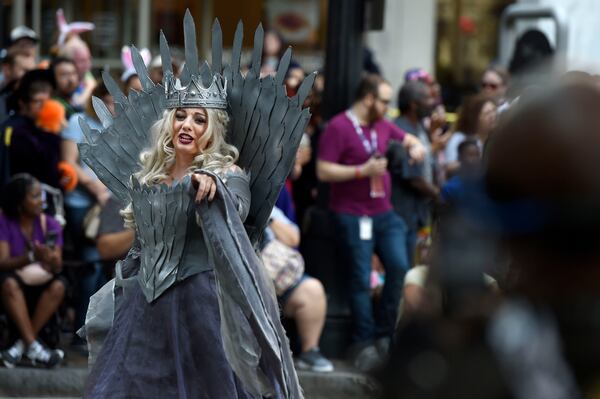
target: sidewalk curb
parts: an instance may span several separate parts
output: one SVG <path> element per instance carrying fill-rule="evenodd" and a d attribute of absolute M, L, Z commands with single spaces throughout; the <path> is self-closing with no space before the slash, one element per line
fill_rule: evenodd
<path fill-rule="evenodd" d="M 30 368 L 0 369 L 0 398 L 5 397 L 81 397 L 88 372 L 86 368 L 68 367 L 63 367 L 49 370 Z M 335 398 L 354 399 L 376 399 L 379 391 L 378 386 L 374 379 L 364 374 L 350 370 L 344 370 L 344 366 L 336 361 L 336 368 L 341 370 L 328 373 L 319 373 L 304 371 L 297 371 L 306 399 L 331 399 Z"/>

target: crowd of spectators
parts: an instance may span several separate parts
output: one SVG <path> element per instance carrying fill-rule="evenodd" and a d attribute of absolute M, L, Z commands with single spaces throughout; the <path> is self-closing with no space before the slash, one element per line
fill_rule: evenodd
<path fill-rule="evenodd" d="M 272 278 L 283 316 L 294 322 L 288 330 L 296 351 L 297 367 L 319 372 L 333 371 L 333 363 L 323 355 L 319 345 L 327 325 L 329 290 L 336 282 L 318 279 L 305 271 L 305 261 L 310 262 L 304 238 L 308 238 L 312 208 L 325 208 L 334 232 L 330 240 L 343 274 L 335 277 L 343 283 L 352 324 L 349 358 L 353 365 L 365 371 L 378 370 L 394 354 L 405 362 L 412 330 L 406 328 L 417 318 L 462 309 L 472 291 L 478 299 L 498 298 L 510 283 L 506 272 L 473 266 L 477 273 L 464 277 L 470 264 L 490 263 L 481 259 L 496 256 L 481 234 L 480 251 L 473 255 L 460 238 L 474 227 L 450 223 L 455 215 L 474 214 L 483 221 L 493 211 L 519 215 L 526 203 L 499 211 L 493 208 L 484 187 L 483 158 L 496 131 L 498 119 L 514 105 L 507 94 L 510 78 L 502 68 L 493 66 L 483 71 L 479 93 L 466 98 L 456 114 L 447 114 L 436 77 L 419 68 L 407 71 L 402 86 L 394 89 L 381 75 L 366 73 L 360 80 L 353 103 L 344 111 L 325 122 L 320 108 L 324 85 L 320 74 L 306 102 L 313 113 L 299 148 L 296 161 L 272 213 L 260 249 L 268 275 Z M 83 138 L 79 118 L 98 130 L 101 126 L 92 106 L 92 96 L 100 99 L 112 113 L 115 104 L 102 81 L 91 73 L 91 55 L 84 41 L 75 33 L 67 35 L 42 68 L 37 63 L 37 34 L 24 26 L 12 30 L 10 46 L 2 59 L 0 85 L 0 182 L 4 187 L 1 193 L 0 237 L 1 359 L 6 368 L 26 363 L 51 367 L 61 363 L 65 344 L 85 352 L 85 341 L 75 333 L 84 323 L 89 298 L 112 276 L 114 263 L 128 252 L 134 240 L 134 231 L 125 227 L 119 212 L 123 207 L 80 159 L 77 145 Z M 262 76 L 276 73 L 278 60 L 286 46 L 275 31 L 265 33 Z M 123 48 L 122 91 L 141 90 L 140 81 L 132 67 L 130 49 Z M 288 96 L 294 95 L 306 73 L 300 64 L 292 59 L 285 81 Z M 162 79 L 161 59 L 144 53 L 151 79 L 157 83 Z M 434 268 L 444 254 L 449 254 L 446 269 Z M 450 283 L 443 288 L 429 284 L 437 278 Z M 60 332 L 71 334 L 70 343 L 59 342 Z M 182 69 L 175 49 L 173 71 Z M 398 116 L 390 117 L 390 106 L 397 106 Z M 457 253 L 465 257 L 456 262 Z"/>
<path fill-rule="evenodd" d="M 419 233 L 431 224 L 432 204 L 456 196 L 456 188 L 469 167 L 452 153 L 451 145 L 458 147 L 465 138 L 481 147 L 493 122 L 497 102 L 504 94 L 493 95 L 487 91 L 502 88 L 496 81 L 483 86 L 485 93 L 462 113 L 458 126 L 465 126 L 463 132 L 455 132 L 446 121 L 438 83 L 424 70 L 407 71 L 405 85 L 399 90 L 398 105 L 401 115 L 393 124 L 386 116 L 394 90 L 380 75 L 367 75 L 361 82 L 355 102 L 349 110 L 325 123 L 321 115 L 322 75 L 318 77 L 305 105 L 310 106 L 313 114 L 298 152 L 297 160 L 271 218 L 262 247 L 266 264 L 269 256 L 304 263 L 300 239 L 307 212 L 324 192 L 328 192 L 335 221 L 348 270 L 348 290 L 354 328 L 353 349 L 364 368 L 370 368 L 376 359 L 387 352 L 393 331 L 405 273 L 414 262 Z M 37 337 L 42 331 L 70 332 L 72 345 L 85 352 L 85 341 L 75 333 L 83 325 L 89 299 L 112 275 L 112 265 L 129 250 L 134 239 L 133 231 L 124 227 L 119 211 L 122 207 L 80 158 L 77 145 L 83 138 L 79 118 L 98 130 L 101 126 L 92 106 L 92 96 L 101 100 L 112 113 L 115 104 L 101 80 L 93 75 L 91 54 L 79 30 L 61 35 L 51 55 L 37 55 L 37 34 L 27 27 L 18 27 L 11 32 L 11 41 L 3 57 L 0 90 L 0 136 L 0 183 L 10 188 L 14 184 L 26 187 L 18 200 L 25 201 L 34 189 L 39 191 L 39 210 L 60 239 L 52 239 L 52 250 L 61 260 L 51 268 L 42 249 L 48 247 L 49 230 L 40 229 L 39 214 L 23 216 L 25 205 L 16 213 L 2 215 L 19 229 L 4 226 L 0 232 L 10 246 L 1 256 L 3 312 L 10 334 L 4 334 L 2 360 L 8 368 L 32 359 L 28 351 L 39 343 L 47 366 L 59 364 L 63 356 L 57 338 Z M 334 368 L 318 348 L 327 313 L 326 285 L 302 271 L 288 277 L 278 295 L 284 316 L 294 320 L 298 339 L 298 366 L 318 371 L 330 371 Z M 286 47 L 277 31 L 266 31 L 261 74 L 275 74 L 278 60 Z M 131 60 L 131 49 L 123 47 L 121 78 L 123 92 L 142 89 Z M 36 263 L 53 276 L 51 281 L 29 286 L 17 272 Z M 306 72 L 293 58 L 285 80 L 288 95 L 294 96 Z M 143 49 L 141 54 L 155 83 L 162 79 L 161 59 Z M 379 308 L 372 312 L 372 276 L 379 275 Z M 41 315 L 35 312 L 38 295 L 52 295 L 53 301 L 45 301 Z M 490 68 L 483 77 L 491 81 L 501 75 Z M 175 50 L 173 69 L 179 71 L 182 65 Z M 15 248 L 10 231 L 25 243 Z M 443 191 L 446 176 L 452 177 Z M 277 287 L 279 276 L 272 276 Z M 27 314 L 23 302 L 30 306 Z M 36 228 L 31 232 L 32 219 Z"/>

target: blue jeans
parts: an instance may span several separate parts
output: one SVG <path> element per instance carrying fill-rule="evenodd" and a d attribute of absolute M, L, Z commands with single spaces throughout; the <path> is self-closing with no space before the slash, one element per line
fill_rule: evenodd
<path fill-rule="evenodd" d="M 406 240 L 407 252 L 409 264 L 409 268 L 413 266 L 415 261 L 416 251 L 418 232 L 416 229 L 408 229 L 406 235 Z"/>
<path fill-rule="evenodd" d="M 349 275 L 350 303 L 354 325 L 353 341 L 358 342 L 366 342 L 381 337 L 392 336 L 394 329 L 399 301 L 402 293 L 404 276 L 409 267 L 407 252 L 406 239 L 407 229 L 403 220 L 395 212 L 391 211 L 372 216 L 373 226 L 372 240 L 361 240 L 359 233 L 360 216 L 340 213 L 335 214 L 338 236 L 343 254 L 347 255 Z M 375 310 L 372 305 L 370 284 L 371 262 L 373 252 L 378 255 L 385 268 L 385 283 L 380 302 Z"/>

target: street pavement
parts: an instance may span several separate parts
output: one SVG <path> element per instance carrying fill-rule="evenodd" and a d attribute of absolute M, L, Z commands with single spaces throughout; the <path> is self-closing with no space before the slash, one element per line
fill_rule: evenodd
<path fill-rule="evenodd" d="M 0 398 L 64 398 L 70 398 L 81 397 L 87 373 L 86 360 L 83 356 L 73 352 L 67 352 L 66 362 L 63 366 L 51 370 L 34 368 L 20 367 L 13 369 L 0 368 Z M 298 372 L 301 384 L 307 399 L 335 399 L 339 398 L 350 399 L 377 399 L 378 386 L 372 378 L 349 367 L 345 362 L 334 361 L 336 369 L 333 373 L 319 373 L 303 371 Z"/>

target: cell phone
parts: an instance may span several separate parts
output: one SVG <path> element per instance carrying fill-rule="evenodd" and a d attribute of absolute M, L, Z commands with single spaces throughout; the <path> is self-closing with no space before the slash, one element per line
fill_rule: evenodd
<path fill-rule="evenodd" d="M 450 126 L 451 127 L 450 123 L 446 122 L 441 126 L 442 132 L 442 134 L 446 134 L 451 132 Z"/>
<path fill-rule="evenodd" d="M 46 238 L 45 242 L 48 247 L 53 248 L 55 247 L 58 236 L 58 233 L 55 231 L 50 231 L 46 234 Z"/>

